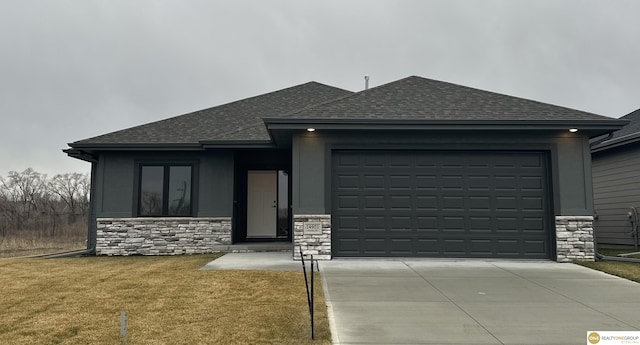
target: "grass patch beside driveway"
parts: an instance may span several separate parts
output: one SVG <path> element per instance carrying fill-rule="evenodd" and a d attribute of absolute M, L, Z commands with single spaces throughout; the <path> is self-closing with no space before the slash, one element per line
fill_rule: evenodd
<path fill-rule="evenodd" d="M 621 262 L 607 261 L 599 261 L 597 262 L 577 262 L 575 263 L 587 267 L 610 274 L 620 277 L 628 279 L 640 283 L 640 263 Z"/>
<path fill-rule="evenodd" d="M 575 262 L 577 264 L 597 270 L 633 281 L 640 283 L 640 263 L 609 261 L 598 261 L 594 262 Z M 599 248 L 598 252 L 607 256 L 617 256 L 618 254 L 636 252 L 635 250 L 629 249 L 617 249 Z M 640 255 L 628 256 L 631 258 L 640 258 Z"/>
<path fill-rule="evenodd" d="M 126 311 L 129 319 L 129 344 L 329 344 L 331 338 L 320 283 L 316 288 L 316 342 L 310 342 L 309 316 L 302 272 L 272 271 L 201 271 L 197 269 L 219 256 L 215 255 L 196 255 L 172 257 L 96 257 L 47 260 L 41 259 L 0 259 L 0 344 L 121 344 L 119 336 L 119 316 L 121 311 Z"/>

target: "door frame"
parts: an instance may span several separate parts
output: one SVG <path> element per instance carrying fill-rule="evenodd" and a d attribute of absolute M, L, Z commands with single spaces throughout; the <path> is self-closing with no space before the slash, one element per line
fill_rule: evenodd
<path fill-rule="evenodd" d="M 291 207 L 292 201 L 291 155 L 291 150 L 254 149 L 252 150 L 238 150 L 234 152 L 234 194 L 232 228 L 232 243 L 247 242 L 291 242 L 293 230 L 293 220 Z M 254 171 L 266 170 L 279 171 L 284 171 L 288 174 L 287 195 L 288 204 L 287 207 L 287 222 L 288 232 L 287 236 L 283 236 L 271 238 L 247 238 L 247 194 L 248 190 L 247 181 L 247 175 L 249 170 Z"/>

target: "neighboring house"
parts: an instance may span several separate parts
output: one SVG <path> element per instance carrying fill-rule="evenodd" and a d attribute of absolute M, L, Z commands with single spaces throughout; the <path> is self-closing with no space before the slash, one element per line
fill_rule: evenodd
<path fill-rule="evenodd" d="M 597 216 L 595 221 L 596 239 L 598 244 L 607 247 L 633 246 L 638 243 L 637 232 L 633 231 L 638 224 L 640 208 L 640 109 L 620 118 L 630 121 L 625 127 L 613 133 L 611 137 L 592 147 L 592 173 L 593 177 L 595 210 Z"/>
<path fill-rule="evenodd" d="M 98 255 L 209 253 L 213 245 L 255 241 L 291 240 L 296 259 L 300 248 L 320 259 L 336 257 L 450 257 L 548 259 L 560 261 L 593 260 L 593 209 L 589 139 L 621 128 L 626 122 L 571 109 L 414 76 L 355 93 L 313 82 L 156 122 L 72 143 L 66 154 L 92 163 L 92 215 L 89 243 Z"/>

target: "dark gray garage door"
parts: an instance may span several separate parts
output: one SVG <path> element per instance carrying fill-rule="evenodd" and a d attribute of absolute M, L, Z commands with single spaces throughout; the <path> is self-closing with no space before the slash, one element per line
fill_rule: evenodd
<path fill-rule="evenodd" d="M 337 257 L 358 256 L 389 257 L 394 256 L 512 258 L 550 258 L 552 253 L 549 225 L 549 199 L 546 154 L 539 152 L 463 151 L 332 151 L 332 254 Z"/>

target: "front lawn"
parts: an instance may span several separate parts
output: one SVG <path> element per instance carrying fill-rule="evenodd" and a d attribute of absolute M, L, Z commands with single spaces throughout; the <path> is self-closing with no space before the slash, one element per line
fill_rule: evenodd
<path fill-rule="evenodd" d="M 0 259 L 0 344 L 122 344 L 119 333 L 121 311 L 125 311 L 129 319 L 128 344 L 328 344 L 331 338 L 320 283 L 316 287 L 316 343 L 310 340 L 308 308 L 302 272 L 266 271 L 201 271 L 197 269 L 219 256 L 215 255 L 196 255 L 172 257 L 100 257 L 57 259 Z"/>

